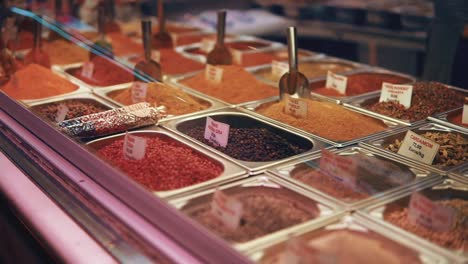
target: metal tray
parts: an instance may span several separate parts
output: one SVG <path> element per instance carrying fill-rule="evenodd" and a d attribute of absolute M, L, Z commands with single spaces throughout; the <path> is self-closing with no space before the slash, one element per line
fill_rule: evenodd
<path fill-rule="evenodd" d="M 465 166 L 459 168 L 453 171 L 448 174 L 448 177 L 451 178 L 455 179 L 463 183 L 468 184 L 468 164 L 465 164 Z"/>
<path fill-rule="evenodd" d="M 378 102 L 380 97 L 380 92 L 366 96 L 345 102 L 344 105 L 347 107 L 355 109 L 384 118 L 397 122 L 399 122 L 408 126 L 416 126 L 426 121 L 424 119 L 412 122 L 408 120 L 404 120 L 395 118 L 385 115 L 366 109 L 366 107 Z M 447 88 L 453 89 L 468 96 L 468 91 L 456 87 L 450 86 L 444 84 Z M 438 113 L 440 115 L 448 112 L 449 111 Z"/>
<path fill-rule="evenodd" d="M 407 208 L 409 203 L 409 199 L 412 192 L 395 196 L 387 200 L 358 211 L 358 214 L 365 218 L 378 223 L 389 230 L 389 233 L 393 233 L 401 235 L 404 241 L 421 245 L 433 252 L 439 254 L 452 260 L 452 263 L 459 263 L 468 261 L 468 252 L 462 252 L 442 247 L 419 236 L 403 229 L 384 220 L 384 216 L 388 210 L 403 208 Z M 416 192 L 422 191 L 426 195 L 433 200 L 438 200 L 448 198 L 458 198 L 466 200 L 468 199 L 468 185 L 449 179 L 441 180 L 440 180 L 414 190 Z"/>
<path fill-rule="evenodd" d="M 200 154 L 208 158 L 217 162 L 224 167 L 224 171 L 217 177 L 207 181 L 178 189 L 165 191 L 153 191 L 154 194 L 165 199 L 171 199 L 183 196 L 225 183 L 248 177 L 248 175 L 244 169 L 209 152 L 193 144 L 176 135 L 174 135 L 154 126 L 152 127 L 130 132 L 130 134 L 141 135 L 155 135 L 169 138 L 196 151 Z M 126 134 L 122 133 L 94 140 L 87 143 L 86 144 L 90 151 L 95 153 L 97 149 L 103 147 Z"/>
<path fill-rule="evenodd" d="M 260 175 L 225 185 L 219 186 L 219 189 L 229 195 L 239 194 L 243 192 L 271 192 L 272 194 L 290 197 L 291 200 L 299 202 L 303 206 L 310 210 L 314 210 L 318 209 L 319 215 L 315 218 L 300 224 L 289 227 L 243 243 L 233 243 L 232 245 L 237 249 L 241 251 L 245 251 L 267 242 L 286 237 L 290 234 L 302 229 L 303 227 L 331 216 L 336 213 L 343 211 L 339 208 L 335 207 L 322 198 L 313 196 L 305 193 L 298 188 L 280 179 L 266 175 Z M 180 211 L 188 213 L 211 201 L 212 195 L 216 189 L 208 190 L 179 199 L 168 201 Z"/>
<path fill-rule="evenodd" d="M 356 112 L 363 115 L 378 119 L 388 126 L 388 129 L 380 132 L 369 135 L 365 137 L 359 138 L 349 141 L 334 141 L 326 138 L 306 131 L 292 126 L 287 124 L 255 112 L 257 108 L 265 104 L 271 103 L 278 100 L 278 97 L 272 97 L 250 103 L 241 104 L 237 107 L 241 107 L 247 111 L 252 115 L 263 119 L 287 129 L 292 131 L 296 131 L 305 135 L 311 138 L 315 138 L 332 145 L 336 147 L 343 147 L 351 145 L 366 140 L 383 137 L 391 132 L 398 131 L 404 128 L 401 124 L 394 122 L 362 112 L 352 109 L 346 109 L 348 110 Z M 331 102 L 335 102 L 329 100 L 325 98 L 311 98 L 319 101 Z"/>
<path fill-rule="evenodd" d="M 428 120 L 445 126 L 452 127 L 461 131 L 468 133 L 468 127 L 465 127 L 451 122 L 451 121 L 448 120 L 455 115 L 456 115 L 463 112 L 463 107 L 457 109 L 449 111 L 443 113 L 428 117 Z"/>
<path fill-rule="evenodd" d="M 373 156 L 383 161 L 391 164 L 404 172 L 412 175 L 412 179 L 409 181 L 399 186 L 389 187 L 391 186 L 384 186 L 384 190 L 378 191 L 372 186 L 369 187 L 377 192 L 373 194 L 369 193 L 369 196 L 355 199 L 345 200 L 335 197 L 317 188 L 302 182 L 292 177 L 295 171 L 303 169 L 303 171 L 310 172 L 315 171 L 319 169 L 319 160 L 322 154 L 318 154 L 305 161 L 295 161 L 275 168 L 269 169 L 269 172 L 282 178 L 310 192 L 317 193 L 317 194 L 335 202 L 336 204 L 349 210 L 355 210 L 364 207 L 391 195 L 404 191 L 427 181 L 442 177 L 417 166 L 407 165 L 384 154 L 380 153 L 360 147 L 355 146 L 333 151 L 337 154 L 343 156 L 352 156 L 358 154 L 362 154 L 368 156 Z M 380 181 L 376 180 L 375 182 L 371 182 L 371 184 L 379 184 Z M 362 184 L 366 184 L 369 182 L 365 182 Z M 376 175 L 380 177 L 383 175 Z"/>
<path fill-rule="evenodd" d="M 71 95 L 65 95 L 58 98 L 57 98 L 42 100 L 35 101 L 34 103 L 26 104 L 30 107 L 46 104 L 53 103 L 65 100 L 72 100 L 70 99 L 80 100 L 80 99 L 96 101 L 96 102 L 105 106 L 109 108 L 110 109 L 118 108 L 120 106 L 113 103 L 103 99 L 89 92 L 82 92 L 84 93 L 80 93 Z"/>
<path fill-rule="evenodd" d="M 377 139 L 373 139 L 362 142 L 359 145 L 376 150 L 385 153 L 388 155 L 399 157 L 401 159 L 405 160 L 409 163 L 421 166 L 433 171 L 443 174 L 461 167 L 467 164 L 467 162 L 454 166 L 446 167 L 440 167 L 433 165 L 429 165 L 406 157 L 390 151 L 385 149 L 385 146 L 394 142 L 395 139 L 403 140 L 404 137 L 407 131 L 410 130 L 418 134 L 422 134 L 426 132 L 449 132 L 461 135 L 468 140 L 468 134 L 462 132 L 453 128 L 449 128 L 435 123 L 425 123 L 415 127 L 407 127 L 406 129 L 390 134 L 383 138 Z"/>
<path fill-rule="evenodd" d="M 334 216 L 327 218 L 320 222 L 316 222 L 304 227 L 296 232 L 290 234 L 290 236 L 284 237 L 263 245 L 245 253 L 256 263 L 261 263 L 260 260 L 266 256 L 268 262 L 268 256 L 274 257 L 284 251 L 287 245 L 288 240 L 294 238 L 304 239 L 306 240 L 320 237 L 320 233 L 323 232 L 338 230 L 347 230 L 362 233 L 366 235 L 370 232 L 380 237 L 388 239 L 414 252 L 418 256 L 421 263 L 428 264 L 442 263 L 449 264 L 448 260 L 417 244 L 411 243 L 403 239 L 398 235 L 390 232 L 381 226 L 358 215 L 336 214 Z"/>
<path fill-rule="evenodd" d="M 162 122 L 163 127 L 164 127 L 175 133 L 188 139 L 205 148 L 212 150 L 221 156 L 234 162 L 249 170 L 250 174 L 259 174 L 269 167 L 317 152 L 321 149 L 330 147 L 331 146 L 316 139 L 307 138 L 297 132 L 285 130 L 279 126 L 274 124 L 249 115 L 245 112 L 230 108 L 205 113 L 189 117 L 172 120 L 166 122 Z M 299 143 L 302 145 L 310 146 L 310 149 L 304 153 L 288 157 L 280 160 L 263 162 L 245 161 L 233 158 L 215 149 L 184 134 L 183 131 L 186 127 L 192 127 L 195 125 L 205 126 L 206 117 L 215 117 L 216 121 L 226 122 L 235 127 L 256 127 L 267 128 L 284 137 L 291 141 Z"/>

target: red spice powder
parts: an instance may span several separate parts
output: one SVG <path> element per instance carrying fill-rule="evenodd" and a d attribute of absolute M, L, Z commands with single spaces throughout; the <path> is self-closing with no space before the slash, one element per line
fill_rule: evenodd
<path fill-rule="evenodd" d="M 67 70 L 67 74 L 68 73 L 91 85 L 100 86 L 107 86 L 130 82 L 133 81 L 133 74 L 110 60 L 102 57 L 95 57 L 91 60 L 94 64 L 94 72 L 92 78 L 88 78 L 81 75 L 82 67 Z"/>
<path fill-rule="evenodd" d="M 163 73 L 172 75 L 175 74 L 181 74 L 185 73 L 192 72 L 204 69 L 205 65 L 201 63 L 185 57 L 172 49 L 160 49 L 160 63 Z M 142 56 L 137 58 L 131 59 L 131 63 L 132 62 L 136 63 L 144 59 Z"/>
<path fill-rule="evenodd" d="M 134 54 L 142 54 L 143 52 L 143 45 L 139 43 L 134 42 L 132 39 L 126 36 L 119 32 L 113 32 L 115 33 L 111 33 L 107 34 L 107 37 L 111 40 L 111 44 L 113 48 L 113 53 L 117 56 L 126 56 Z"/>
<path fill-rule="evenodd" d="M 449 122 L 465 127 L 468 127 L 468 124 L 463 124 L 462 122 L 462 118 L 463 114 L 462 110 L 458 110 L 455 115 L 449 115 L 448 118 Z"/>

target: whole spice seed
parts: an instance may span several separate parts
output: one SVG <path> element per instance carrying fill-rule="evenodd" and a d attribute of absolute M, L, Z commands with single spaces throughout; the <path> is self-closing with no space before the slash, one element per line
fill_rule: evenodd
<path fill-rule="evenodd" d="M 121 137 L 110 144 L 98 150 L 98 155 L 112 164 L 124 172 L 133 179 L 147 188 L 153 191 L 162 191 L 178 189 L 206 181 L 218 177 L 224 170 L 222 166 L 217 162 L 206 157 L 187 146 L 164 135 L 158 135 L 146 136 L 142 136 L 147 139 L 147 146 L 145 156 L 142 160 L 129 160 L 125 159 L 122 151 L 125 138 Z"/>
<path fill-rule="evenodd" d="M 109 108 L 101 104 L 96 101 L 89 99 L 71 99 L 45 104 L 39 105 L 31 107 L 32 111 L 45 118 L 52 122 L 55 122 L 59 105 L 63 104 L 69 109 L 65 117 L 65 120 L 100 112 L 108 110 Z"/>
<path fill-rule="evenodd" d="M 212 147 L 236 159 L 247 161 L 254 161 L 258 162 L 263 161 L 270 161 L 279 160 L 302 153 L 309 150 L 294 143 L 290 143 L 284 138 L 264 128 L 230 128 L 228 143 L 226 147 L 217 146 L 204 138 L 204 127 L 197 126 L 181 132 Z"/>
<path fill-rule="evenodd" d="M 381 102 L 365 107 L 370 110 L 385 115 L 404 120 L 415 121 L 422 120 L 434 114 L 443 112 L 463 106 L 464 96 L 448 88 L 441 83 L 433 82 L 418 82 L 413 85 L 413 92 L 410 109 L 405 109 L 404 106 L 395 102 Z"/>
<path fill-rule="evenodd" d="M 108 86 L 126 83 L 133 81 L 133 77 L 132 73 L 108 59 L 99 56 L 95 56 L 91 61 L 94 65 L 94 70 L 92 78 L 88 78 L 82 75 L 82 67 L 67 70 L 67 73 L 71 74 L 88 84 L 98 86 Z"/>

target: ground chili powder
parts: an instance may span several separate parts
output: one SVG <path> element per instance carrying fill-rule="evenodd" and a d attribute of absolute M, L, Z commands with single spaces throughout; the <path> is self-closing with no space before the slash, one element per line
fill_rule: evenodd
<path fill-rule="evenodd" d="M 201 63 L 188 58 L 178 53 L 172 49 L 160 49 L 160 59 L 159 63 L 164 74 L 173 75 L 178 74 L 182 74 L 196 71 L 204 69 L 205 65 Z M 143 56 L 131 59 L 130 62 L 137 63 L 143 60 Z"/>
<path fill-rule="evenodd" d="M 128 71 L 114 62 L 108 59 L 101 57 L 97 56 L 92 59 L 91 63 L 94 63 L 94 70 L 92 78 L 87 78 L 81 74 L 82 69 L 81 67 L 68 70 L 67 69 L 67 73 L 71 74 L 76 77 L 88 84 L 98 86 L 108 86 L 131 82 L 134 79 L 132 73 Z"/>

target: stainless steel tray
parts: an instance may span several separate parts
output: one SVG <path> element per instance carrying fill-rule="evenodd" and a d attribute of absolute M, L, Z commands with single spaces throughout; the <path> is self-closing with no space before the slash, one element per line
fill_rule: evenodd
<path fill-rule="evenodd" d="M 172 120 L 166 122 L 162 122 L 162 126 L 177 134 L 188 139 L 205 148 L 209 149 L 249 170 L 250 174 L 258 174 L 262 172 L 268 167 L 280 164 L 294 159 L 312 154 L 319 151 L 321 149 L 331 147 L 329 145 L 316 139 L 307 138 L 297 132 L 287 130 L 277 125 L 249 115 L 245 112 L 230 108 L 209 112 L 185 118 L 180 118 Z M 232 126 L 237 127 L 244 124 L 244 127 L 262 127 L 267 128 L 284 137 L 291 141 L 298 143 L 302 145 L 310 146 L 310 149 L 304 153 L 288 157 L 280 160 L 264 162 L 256 162 L 239 160 L 231 157 L 215 149 L 184 134 L 183 130 L 187 127 L 192 127 L 195 125 L 205 125 L 206 117 L 215 117 L 217 121 L 226 122 Z"/>
<path fill-rule="evenodd" d="M 113 103 L 103 99 L 95 95 L 90 92 L 82 92 L 84 93 L 80 93 L 74 94 L 61 96 L 57 98 L 43 100 L 39 100 L 29 104 L 27 105 L 30 107 L 46 104 L 50 103 L 59 102 L 64 100 L 68 100 L 73 99 L 80 100 L 80 99 L 96 101 L 96 102 L 105 106 L 109 108 L 110 109 L 117 108 L 120 106 Z"/>
<path fill-rule="evenodd" d="M 173 190 L 163 191 L 153 191 L 154 194 L 165 199 L 171 199 L 193 193 L 215 186 L 247 177 L 249 176 L 244 169 L 236 165 L 197 146 L 178 136 L 163 130 L 163 129 L 154 126 L 152 127 L 130 132 L 130 134 L 141 135 L 157 135 L 169 138 L 181 143 L 181 144 L 193 149 L 202 155 L 221 164 L 224 168 L 224 171 L 217 177 L 204 182 L 181 188 Z M 110 143 L 116 139 L 124 136 L 126 134 L 122 133 L 94 140 L 86 143 L 91 152 L 96 152 L 96 150 Z"/>
<path fill-rule="evenodd" d="M 456 179 L 456 180 L 466 184 L 468 184 L 468 164 L 465 164 L 465 166 L 459 168 L 449 173 L 448 176 L 450 178 Z"/>
<path fill-rule="evenodd" d="M 464 107 L 449 111 L 443 113 L 428 117 L 428 120 L 445 126 L 452 127 L 461 131 L 468 133 L 468 127 L 465 127 L 454 123 L 448 120 L 452 117 L 457 114 L 462 113 L 463 109 L 463 108 Z"/>
<path fill-rule="evenodd" d="M 266 175 L 260 175 L 225 185 L 219 186 L 219 189 L 229 195 L 239 194 L 243 192 L 261 192 L 268 191 L 278 195 L 284 195 L 292 200 L 300 203 L 304 206 L 310 206 L 309 210 L 314 210 L 318 209 L 318 216 L 303 223 L 289 227 L 255 239 L 242 243 L 233 243 L 232 245 L 237 249 L 241 251 L 245 251 L 268 242 L 286 237 L 290 234 L 296 232 L 311 223 L 315 223 L 342 211 L 341 209 L 329 204 L 327 200 L 308 194 L 296 187 L 280 179 Z M 183 212 L 188 213 L 211 201 L 212 195 L 217 188 L 214 188 L 179 199 L 168 201 L 174 206 Z"/>
<path fill-rule="evenodd" d="M 388 135 L 385 137 L 378 139 L 373 139 L 365 141 L 359 144 L 364 147 L 373 149 L 387 154 L 388 155 L 394 156 L 407 161 L 407 162 L 412 164 L 421 166 L 432 171 L 438 172 L 444 174 L 448 172 L 456 169 L 466 165 L 468 162 L 465 162 L 455 166 L 445 167 L 441 167 L 433 165 L 429 165 L 406 157 L 385 149 L 385 146 L 394 142 L 395 139 L 403 140 L 404 137 L 407 131 L 410 130 L 418 134 L 422 134 L 426 132 L 449 132 L 461 135 L 468 141 L 468 134 L 462 132 L 453 128 L 449 128 L 435 123 L 425 123 L 418 126 L 412 127 L 407 127 L 407 128 Z"/>
<path fill-rule="evenodd" d="M 468 261 L 468 251 L 463 252 L 442 247 L 423 238 L 417 235 L 407 231 L 397 226 L 392 224 L 384 219 L 385 214 L 391 210 L 408 207 L 410 197 L 411 193 L 406 193 L 395 196 L 388 200 L 381 202 L 358 211 L 358 214 L 365 218 L 378 223 L 389 230 L 389 233 L 394 233 L 402 236 L 402 241 L 406 241 L 424 246 L 433 252 L 446 257 L 452 260 L 452 263 L 459 263 Z M 433 200 L 447 199 L 454 198 L 459 198 L 464 200 L 468 200 L 468 185 L 449 179 L 444 180 L 440 179 L 440 180 L 419 188 L 413 191 L 421 191 L 426 195 Z"/>
<path fill-rule="evenodd" d="M 365 197 L 346 200 L 339 198 L 320 190 L 297 179 L 293 178 L 294 171 L 299 171 L 311 172 L 319 169 L 319 160 L 322 154 L 317 154 L 307 160 L 295 161 L 289 163 L 278 167 L 269 169 L 268 172 L 278 176 L 306 190 L 317 194 L 335 202 L 336 204 L 349 210 L 355 210 L 374 203 L 383 199 L 389 196 L 418 186 L 427 181 L 430 181 L 441 177 L 441 176 L 426 170 L 418 166 L 413 166 L 404 164 L 390 156 L 360 147 L 356 146 L 334 151 L 333 152 L 342 156 L 352 156 L 358 154 L 362 154 L 368 156 L 373 156 L 385 162 L 388 162 L 397 168 L 412 176 L 411 180 L 398 186 L 383 186 L 384 190 L 377 190 L 374 185 L 369 187 L 376 193 L 369 193 L 369 197 Z M 376 181 L 373 183 L 377 184 L 381 181 Z M 369 184 L 367 181 L 362 184 Z"/>

